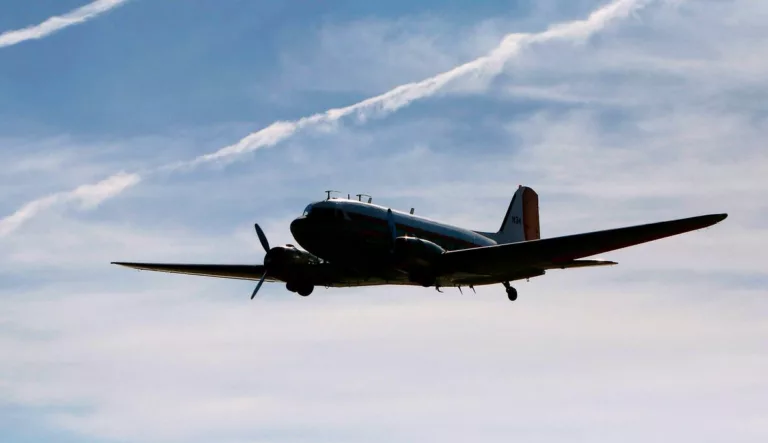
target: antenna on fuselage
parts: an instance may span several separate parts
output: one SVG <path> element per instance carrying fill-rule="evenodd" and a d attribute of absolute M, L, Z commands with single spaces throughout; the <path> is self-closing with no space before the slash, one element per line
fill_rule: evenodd
<path fill-rule="evenodd" d="M 359 198 L 357 199 L 362 202 L 362 198 L 363 196 L 368 197 L 367 203 L 369 203 L 369 205 L 372 201 L 372 196 L 371 196 L 367 194 L 357 194 L 355 195 Z"/>
<path fill-rule="evenodd" d="M 327 195 L 327 196 L 326 200 L 330 200 L 330 194 L 333 193 L 340 193 L 340 191 L 331 190 L 327 190 L 325 191 Z"/>
<path fill-rule="evenodd" d="M 411 208 L 410 210 L 410 214 L 413 215 L 414 213 L 414 209 L 416 208 Z"/>

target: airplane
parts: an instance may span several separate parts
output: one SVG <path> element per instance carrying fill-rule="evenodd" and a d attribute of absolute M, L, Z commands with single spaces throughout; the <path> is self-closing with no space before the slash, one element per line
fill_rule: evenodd
<path fill-rule="evenodd" d="M 357 199 L 332 196 L 336 191 L 326 191 L 326 199 L 312 203 L 290 225 L 291 233 L 303 250 L 292 244 L 271 247 L 265 234 L 258 224 L 253 225 L 266 254 L 262 264 L 200 264 L 112 262 L 114 264 L 136 269 L 203 276 L 258 281 L 250 299 L 255 297 L 264 282 L 284 282 L 288 291 L 307 297 L 317 287 L 350 287 L 384 285 L 414 285 L 433 288 L 462 287 L 502 284 L 510 301 L 516 301 L 518 293 L 509 282 L 541 276 L 550 270 L 617 265 L 612 261 L 583 258 L 711 226 L 725 219 L 728 214 L 714 214 L 550 238 L 540 238 L 538 194 L 529 187 L 520 185 L 514 193 L 498 232 L 473 231 L 415 215 L 413 208 L 407 213 L 372 203 L 370 195 L 356 194 Z"/>

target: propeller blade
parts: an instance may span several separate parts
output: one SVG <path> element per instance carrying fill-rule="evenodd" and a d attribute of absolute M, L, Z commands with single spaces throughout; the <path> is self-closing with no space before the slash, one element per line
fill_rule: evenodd
<path fill-rule="evenodd" d="M 252 300 L 256 295 L 263 283 L 264 282 L 267 275 L 267 274 L 266 270 L 258 282 L 252 294 L 251 299 Z"/>
<path fill-rule="evenodd" d="M 269 243 L 263 231 L 258 224 L 254 224 L 254 226 L 255 230 L 263 248 L 268 252 L 270 249 Z"/>

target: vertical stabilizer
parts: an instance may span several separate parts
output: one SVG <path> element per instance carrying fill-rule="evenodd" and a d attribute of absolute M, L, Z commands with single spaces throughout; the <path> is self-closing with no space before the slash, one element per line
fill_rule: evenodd
<path fill-rule="evenodd" d="M 512 243 L 531 240 L 535 240 L 540 238 L 540 227 L 539 218 L 538 195 L 534 190 L 525 186 L 520 186 L 515 193 L 508 208 L 499 231 L 493 234 L 487 233 L 483 233 L 499 243 Z"/>

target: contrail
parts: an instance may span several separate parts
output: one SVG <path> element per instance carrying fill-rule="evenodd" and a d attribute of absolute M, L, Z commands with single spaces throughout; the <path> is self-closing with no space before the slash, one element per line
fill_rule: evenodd
<path fill-rule="evenodd" d="M 24 205 L 14 213 L 0 221 L 0 237 L 4 237 L 15 230 L 25 222 L 39 213 L 58 204 L 74 202 L 79 203 L 81 208 L 86 209 L 96 207 L 102 202 L 120 193 L 124 190 L 138 183 L 141 179 L 140 175 L 121 172 L 97 183 L 82 185 L 71 191 L 52 194 L 32 201 Z"/>
<path fill-rule="evenodd" d="M 492 78 L 501 72 L 505 63 L 529 45 L 559 39 L 584 40 L 605 27 L 610 21 L 627 17 L 648 4 L 653 0 L 618 0 L 592 12 L 587 19 L 569 22 L 552 26 L 544 32 L 532 34 L 507 34 L 496 48 L 486 55 L 422 81 L 401 85 L 387 92 L 346 107 L 332 109 L 293 121 L 277 122 L 261 130 L 247 136 L 236 143 L 209 154 L 202 155 L 188 162 L 179 164 L 191 166 L 235 156 L 264 147 L 271 146 L 288 137 L 304 127 L 333 122 L 355 113 L 360 120 L 385 115 L 396 111 L 417 100 L 434 95 L 452 81 L 470 75 Z"/>
<path fill-rule="evenodd" d="M 540 33 L 517 33 L 507 34 L 496 48 L 489 53 L 476 59 L 447 71 L 421 81 L 401 85 L 389 91 L 346 107 L 332 109 L 293 121 L 278 121 L 245 137 L 236 143 L 190 160 L 158 167 L 154 172 L 190 168 L 210 162 L 229 160 L 260 148 L 272 146 L 290 137 L 298 131 L 305 128 L 333 122 L 353 114 L 361 121 L 375 117 L 380 117 L 396 111 L 417 100 L 434 95 L 452 81 L 469 76 L 491 79 L 501 73 L 505 63 L 519 54 L 521 50 L 531 45 L 557 40 L 579 42 L 597 33 L 613 21 L 630 16 L 655 0 L 616 0 L 592 12 L 586 19 L 557 24 Z M 70 201 L 69 195 L 77 190 L 44 197 L 26 204 L 13 214 L 0 221 L 0 237 L 7 235 L 32 216 L 56 204 Z M 101 201 L 119 194 L 127 185 L 103 195 Z M 131 174 L 136 179 L 130 185 L 137 183 L 141 177 L 137 174 Z M 118 176 L 113 176 L 100 183 L 108 182 Z"/>
<path fill-rule="evenodd" d="M 43 38 L 56 32 L 71 26 L 85 22 L 121 5 L 129 0 L 98 0 L 91 3 L 59 16 L 55 16 L 51 17 L 39 24 L 30 26 L 22 29 L 8 31 L 0 34 L 0 48 L 10 46 L 30 40 Z"/>

